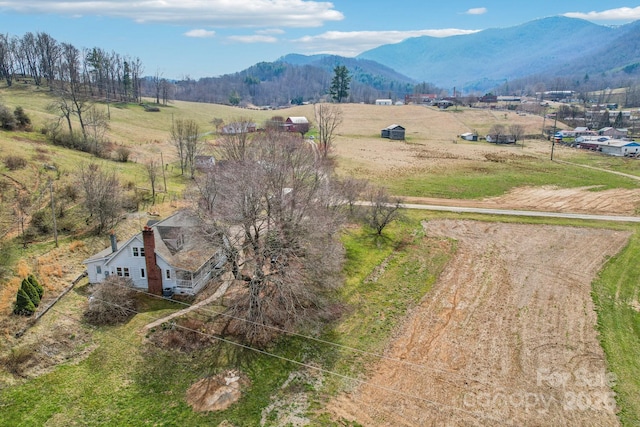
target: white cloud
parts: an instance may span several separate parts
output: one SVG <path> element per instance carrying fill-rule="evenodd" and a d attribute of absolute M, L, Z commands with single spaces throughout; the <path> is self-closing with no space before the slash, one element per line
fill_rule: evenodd
<path fill-rule="evenodd" d="M 130 19 L 139 22 L 149 22 L 188 25 L 227 27 L 296 27 L 300 28 L 319 27 L 328 21 L 338 21 L 344 19 L 344 14 L 334 9 L 333 3 L 308 0 L 142 0 L 135 1 L 127 0 L 86 0 L 64 1 L 36 0 L 0 0 L 0 10 L 31 14 L 55 14 L 67 16 L 87 15 L 104 16 Z"/>
<path fill-rule="evenodd" d="M 274 43 L 279 42 L 277 38 L 272 36 L 257 34 L 252 35 L 240 36 L 241 35 L 231 36 L 227 37 L 227 39 L 234 42 L 245 43 Z"/>
<path fill-rule="evenodd" d="M 202 29 L 193 29 L 183 34 L 188 37 L 199 38 L 210 38 L 215 36 L 215 31 L 206 30 Z"/>
<path fill-rule="evenodd" d="M 301 45 L 306 53 L 318 53 L 333 54 L 350 57 L 355 56 L 365 51 L 387 44 L 398 43 L 408 38 L 424 36 L 439 37 L 445 37 L 475 33 L 481 30 L 443 29 L 433 29 L 429 30 L 397 31 L 361 31 L 347 32 L 331 31 L 315 36 L 306 36 L 292 41 Z"/>
<path fill-rule="evenodd" d="M 587 13 L 577 12 L 573 12 L 565 13 L 564 16 L 573 18 L 577 18 L 592 21 L 624 21 L 628 22 L 640 19 L 640 7 L 628 8 L 630 7 L 620 7 L 622 8 L 611 9 L 598 12 L 592 11 Z"/>
<path fill-rule="evenodd" d="M 465 14 L 472 15 L 481 15 L 487 13 L 487 8 L 483 7 L 479 7 L 481 8 L 471 8 L 466 11 Z"/>
<path fill-rule="evenodd" d="M 264 30 L 258 30 L 257 29 L 256 34 L 266 34 L 264 35 L 273 34 L 279 35 L 285 33 L 285 31 L 281 29 L 266 29 Z"/>

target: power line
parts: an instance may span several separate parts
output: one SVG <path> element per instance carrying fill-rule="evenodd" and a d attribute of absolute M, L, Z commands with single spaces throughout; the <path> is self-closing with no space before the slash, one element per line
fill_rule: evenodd
<path fill-rule="evenodd" d="M 312 370 L 337 377 L 341 379 L 355 382 L 361 385 L 366 385 L 407 398 L 420 401 L 430 405 L 439 411 L 443 408 L 447 408 L 451 410 L 460 412 L 475 418 L 483 418 L 504 423 L 504 420 L 498 419 L 482 413 L 474 412 L 412 394 L 389 387 L 373 383 L 369 381 L 353 377 L 307 363 L 296 360 L 244 344 L 222 337 L 184 326 L 173 322 L 171 326 L 181 329 L 223 342 L 227 344 L 255 352 L 270 357 L 284 361 Z M 125 307 L 102 299 L 97 299 L 100 301 L 136 314 L 143 314 L 136 310 Z M 79 323 L 79 320 L 68 316 Z"/>
<path fill-rule="evenodd" d="M 389 356 L 360 349 L 342 344 L 303 334 L 268 325 L 263 325 L 247 319 L 222 312 L 216 311 L 208 307 L 200 306 L 196 306 L 182 301 L 170 300 L 171 301 L 195 310 L 201 310 L 211 315 L 217 316 L 221 316 L 273 330 L 288 335 L 311 340 L 320 343 L 372 357 L 393 362 L 416 369 L 432 371 L 457 377 L 463 380 L 477 383 L 495 389 L 505 389 L 504 386 L 465 376 L 452 371 L 429 366 Z M 113 283 L 113 285 L 127 289 L 133 290 L 142 294 L 156 298 L 167 299 L 143 290 Z M 161 320 L 161 318 L 155 320 Z"/>
<path fill-rule="evenodd" d="M 88 327 L 94 330 L 98 330 L 98 327 L 86 323 L 70 314 L 54 308 L 51 309 L 51 310 L 68 319 L 81 325 L 81 326 Z M 105 334 L 109 334 L 113 339 L 137 349 L 140 347 L 139 343 L 124 339 L 116 334 L 109 331 L 104 331 Z M 392 413 L 388 410 L 380 407 L 375 407 L 370 403 L 362 400 L 353 395 L 350 395 L 349 398 L 369 407 L 386 412 L 390 414 Z M 121 307 L 124 309 L 132 312 L 136 311 L 123 307 Z M 402 418 L 406 418 L 400 414 L 393 414 Z M 182 366 L 187 366 L 187 363 L 182 362 Z M 152 341 L 149 342 L 153 343 L 157 348 L 158 345 Z M 101 300 L 108 304 L 114 305 L 114 304 Z"/>

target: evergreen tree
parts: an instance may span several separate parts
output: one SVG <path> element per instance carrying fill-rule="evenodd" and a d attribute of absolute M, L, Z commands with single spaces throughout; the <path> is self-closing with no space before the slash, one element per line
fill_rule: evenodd
<path fill-rule="evenodd" d="M 36 290 L 37 291 L 40 298 L 41 300 L 44 293 L 44 289 L 39 283 L 35 277 L 31 274 L 27 277 L 27 279 Z"/>
<path fill-rule="evenodd" d="M 623 118 L 622 111 L 619 111 L 614 122 L 613 127 L 618 128 L 616 129 L 623 128 L 624 124 L 624 120 Z"/>
<path fill-rule="evenodd" d="M 26 293 L 32 302 L 35 307 L 39 306 L 40 301 L 40 297 L 38 292 L 35 288 L 27 279 L 23 279 L 21 287 Z"/>
<path fill-rule="evenodd" d="M 329 91 L 330 96 L 331 95 L 332 99 L 339 103 L 344 99 L 348 97 L 349 93 L 351 77 L 346 66 L 343 65 L 334 67 L 334 74 Z"/>
<path fill-rule="evenodd" d="M 14 313 L 20 315 L 30 316 L 36 309 L 33 303 L 23 288 L 22 287 L 17 291 L 16 302 L 14 309 Z"/>

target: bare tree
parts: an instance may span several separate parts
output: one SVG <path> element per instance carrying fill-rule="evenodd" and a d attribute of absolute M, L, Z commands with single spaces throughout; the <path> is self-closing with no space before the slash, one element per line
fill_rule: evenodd
<path fill-rule="evenodd" d="M 198 148 L 198 135 L 199 129 L 197 124 L 194 120 L 188 119 L 178 119 L 173 122 L 170 137 L 173 144 L 176 148 L 180 164 L 181 172 L 184 175 L 185 170 L 191 165 L 193 165 Z"/>
<path fill-rule="evenodd" d="M 314 104 L 314 110 L 315 118 L 318 129 L 318 139 L 319 147 L 318 147 L 322 157 L 326 159 L 331 151 L 336 131 L 343 120 L 342 110 L 338 106 L 324 103 Z"/>
<path fill-rule="evenodd" d="M 207 234 L 226 243 L 227 255 L 237 279 L 244 281 L 245 289 L 230 308 L 231 316 L 224 330 L 253 345 L 265 345 L 278 335 L 277 329 L 293 330 L 306 322 L 318 322 L 326 313 L 327 296 L 340 282 L 340 269 L 343 253 L 337 234 L 342 216 L 335 210 L 330 187 L 332 172 L 326 162 L 322 162 L 311 147 L 288 134 L 279 132 L 258 134 L 243 150 L 227 150 L 233 154 L 242 151 L 243 155 L 218 164 L 209 176 L 196 178 L 196 211 L 203 216 L 208 225 Z"/>
<path fill-rule="evenodd" d="M 490 128 L 489 133 L 489 135 L 497 142 L 501 140 L 501 136 L 505 134 L 506 130 L 505 131 L 505 126 L 501 124 L 495 124 Z"/>
<path fill-rule="evenodd" d="M 149 181 L 151 186 L 152 196 L 152 204 L 155 204 L 156 197 L 156 183 L 158 176 L 159 163 L 154 159 L 152 158 L 145 163 L 145 167 Z"/>
<path fill-rule="evenodd" d="M 187 138 L 185 144 L 185 160 L 190 173 L 191 179 L 195 178 L 196 164 L 196 156 L 202 151 L 202 147 L 204 143 L 199 140 L 199 128 L 196 122 L 190 119 L 187 124 Z"/>
<path fill-rule="evenodd" d="M 515 143 L 523 138 L 525 129 L 523 125 L 517 124 L 513 124 L 509 126 L 509 133 L 514 136 Z"/>
<path fill-rule="evenodd" d="M 97 220 L 96 232 L 99 233 L 115 225 L 120 215 L 122 203 L 121 188 L 120 184 L 117 178 L 115 168 L 110 171 L 102 170 L 99 165 L 95 163 L 80 166 L 78 177 L 80 186 L 84 195 L 84 207 L 90 216 L 87 220 L 88 224 L 91 217 Z"/>
<path fill-rule="evenodd" d="M 90 109 L 87 110 L 85 117 L 85 126 L 87 130 L 88 140 L 94 144 L 91 150 L 95 155 L 100 155 L 102 152 L 102 145 L 106 133 L 109 128 L 109 122 L 106 112 L 95 107 L 93 104 Z"/>
<path fill-rule="evenodd" d="M 385 188 L 381 187 L 371 187 L 368 192 L 368 206 L 363 209 L 363 217 L 365 224 L 373 229 L 377 235 L 382 235 L 383 230 L 392 222 L 402 217 L 401 204 L 401 199 L 397 198 L 392 199 Z"/>
<path fill-rule="evenodd" d="M 217 142 L 216 152 L 219 158 L 231 161 L 243 161 L 248 147 L 250 143 L 254 122 L 250 119 L 245 117 L 241 117 L 231 121 L 223 130 L 223 135 Z"/>
<path fill-rule="evenodd" d="M 91 324 L 96 325 L 113 325 L 125 322 L 135 314 L 136 307 L 135 300 L 135 293 L 131 279 L 117 276 L 108 276 L 102 283 L 94 285 L 87 309 L 84 314 L 85 319 Z"/>

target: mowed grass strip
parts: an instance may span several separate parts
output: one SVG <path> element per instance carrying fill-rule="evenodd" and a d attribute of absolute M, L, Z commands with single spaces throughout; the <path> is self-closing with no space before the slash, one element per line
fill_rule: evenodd
<path fill-rule="evenodd" d="M 640 426 L 640 363 L 638 359 L 640 352 L 640 262 L 640 227 L 635 232 L 626 248 L 618 255 L 610 259 L 593 284 L 593 297 L 598 316 L 598 326 L 601 344 L 606 354 L 609 370 L 615 374 L 614 388 L 619 409 L 619 418 L 624 426 Z"/>

